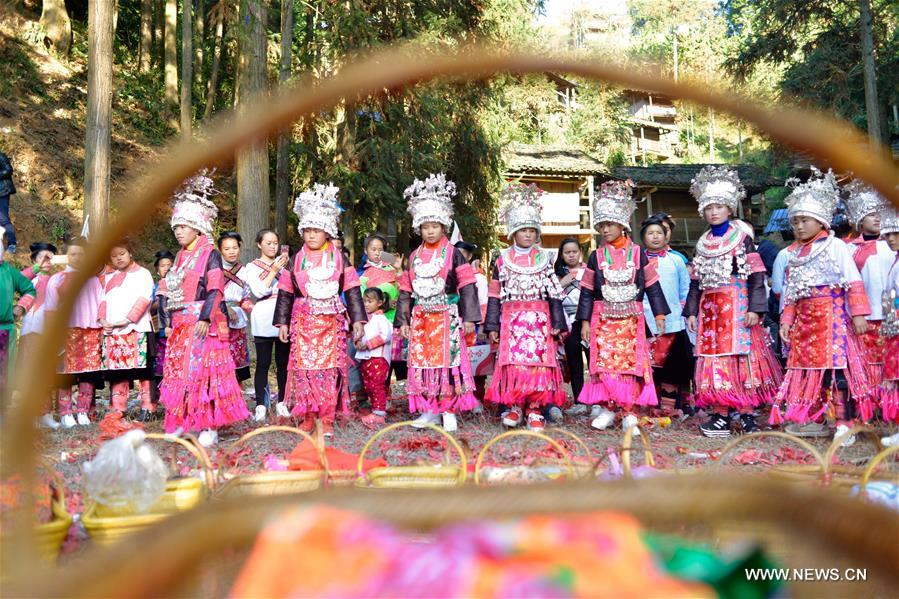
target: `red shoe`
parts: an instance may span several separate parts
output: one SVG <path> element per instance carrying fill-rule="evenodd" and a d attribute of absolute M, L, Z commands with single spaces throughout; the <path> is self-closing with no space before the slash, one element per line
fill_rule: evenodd
<path fill-rule="evenodd" d="M 382 428 L 386 423 L 386 417 L 377 414 L 371 413 L 367 415 L 362 417 L 361 420 L 362 424 L 367 428 L 371 430 L 376 430 Z"/>
<path fill-rule="evenodd" d="M 512 428 L 516 427 L 520 424 L 522 417 L 521 408 L 513 407 L 502 417 L 502 424 L 507 427 Z"/>
<path fill-rule="evenodd" d="M 527 426 L 528 430 L 535 432 L 542 432 L 545 427 L 545 423 L 544 418 L 539 412 L 533 411 L 528 413 L 527 420 Z"/>

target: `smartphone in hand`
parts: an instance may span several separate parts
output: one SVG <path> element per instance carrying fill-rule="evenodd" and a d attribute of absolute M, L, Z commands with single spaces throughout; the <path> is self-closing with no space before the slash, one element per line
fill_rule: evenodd
<path fill-rule="evenodd" d="M 289 256 L 290 252 L 290 246 L 288 245 L 281 245 L 280 248 L 280 252 L 281 254 Z"/>

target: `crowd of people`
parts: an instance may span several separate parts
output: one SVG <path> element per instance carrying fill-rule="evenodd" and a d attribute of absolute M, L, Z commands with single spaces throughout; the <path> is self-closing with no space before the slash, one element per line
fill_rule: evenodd
<path fill-rule="evenodd" d="M 606 181 L 593 202 L 593 224 L 600 241 L 586 259 L 578 239 L 564 239 L 558 248 L 541 248 L 541 190 L 534 185 L 508 184 L 499 198 L 508 244 L 482 267 L 477 245 L 450 241 L 455 185 L 441 174 L 414 181 L 403 193 L 420 244 L 406 259 L 390 254 L 386 236 L 374 232 L 364 240 L 362 265 L 355 267 L 341 244 L 339 188 L 318 184 L 299 195 L 294 206 L 304 244 L 294 253 L 273 229 L 262 229 L 253 238 L 259 257 L 244 266 L 239 259 L 245 239 L 235 231 L 213 234 L 217 212 L 212 176 L 204 170 L 185 182 L 173 197 L 172 231 L 180 249 L 156 253 L 156 276 L 135 261 L 129 242 L 116 243 L 104 268 L 81 290 L 69 320 L 59 366 L 67 381 L 50 399 L 41 423 L 54 429 L 89 425 L 97 389 L 108 383 L 110 410 L 125 415 L 132 388 L 138 391 L 140 421 L 152 420 L 162 407 L 165 431 L 198 431 L 201 444 L 214 445 L 219 429 L 241 420 L 294 420 L 331 438 L 336 421 L 357 418 L 374 430 L 386 424 L 391 381 L 403 380 L 415 427 L 437 425 L 454 432 L 466 412 L 486 412 L 509 428 L 543 429 L 546 423 L 586 417 L 592 428 L 631 427 L 645 414 L 703 415 L 697 431 L 712 438 L 759 431 L 761 420 L 801 437 L 846 435 L 852 423 L 899 422 L 899 216 L 881 195 L 858 180 L 844 187 L 853 234 L 842 240 L 831 226 L 841 191 L 832 173 L 815 172 L 807 182 L 794 182 L 786 202 L 795 241 L 781 251 L 758 251 L 751 226 L 735 218 L 745 192 L 734 169 L 708 166 L 697 175 L 690 189 L 709 228 L 697 241 L 692 261 L 669 246 L 674 223 L 667 214 L 653 214 L 631 231 L 636 202 L 631 181 Z M 85 239 L 73 239 L 60 251 L 50 243 L 31 244 L 32 266 L 20 272 L 3 262 L 0 275 L 0 382 L 32 348 L 72 274 L 83 266 Z M 256 407 L 249 412 L 242 383 L 251 378 Z M 473 348 L 490 348 L 472 365 Z M 255 346 L 255 372 L 251 373 L 250 342 Z M 276 386 L 268 384 L 273 360 Z M 899 444 L 899 434 L 883 440 Z"/>

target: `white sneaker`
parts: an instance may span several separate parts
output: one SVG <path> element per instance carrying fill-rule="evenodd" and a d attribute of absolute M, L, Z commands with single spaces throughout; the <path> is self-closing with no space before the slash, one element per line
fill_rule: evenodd
<path fill-rule="evenodd" d="M 899 431 L 893 435 L 881 438 L 881 444 L 885 447 L 891 447 L 899 445 Z"/>
<path fill-rule="evenodd" d="M 640 429 L 636 425 L 638 424 L 638 420 L 636 416 L 632 414 L 625 417 L 622 421 L 622 429 L 626 432 L 630 427 L 634 427 L 633 432 L 633 436 L 640 436 Z"/>
<path fill-rule="evenodd" d="M 603 411 L 602 405 L 597 404 L 591 405 L 589 417 L 592 419 L 598 418 Z"/>
<path fill-rule="evenodd" d="M 450 412 L 444 412 L 442 415 L 442 423 L 443 427 L 446 432 L 454 432 L 458 430 L 458 426 L 457 419 L 454 413 Z"/>
<path fill-rule="evenodd" d="M 47 413 L 40 418 L 40 424 L 44 426 L 53 430 L 58 430 L 61 425 L 53 418 L 52 414 Z"/>
<path fill-rule="evenodd" d="M 287 407 L 283 402 L 276 403 L 275 411 L 277 416 L 281 418 L 290 418 L 291 416 L 290 412 Z"/>
<path fill-rule="evenodd" d="M 591 422 L 591 427 L 592 427 L 598 430 L 605 430 L 615 421 L 615 414 L 605 408 L 599 407 L 598 414 Z"/>
<path fill-rule="evenodd" d="M 217 431 L 213 429 L 208 429 L 201 432 L 198 438 L 198 441 L 203 447 L 208 448 L 216 444 L 218 439 Z"/>
<path fill-rule="evenodd" d="M 834 435 L 834 440 L 849 432 L 850 427 L 844 424 L 837 425 Z M 843 439 L 841 443 L 841 447 L 849 447 L 853 445 L 856 441 L 856 435 L 852 434 Z"/>
<path fill-rule="evenodd" d="M 425 428 L 429 425 L 437 425 L 441 423 L 441 418 L 439 414 L 433 413 L 423 413 L 411 423 L 414 428 Z"/>
<path fill-rule="evenodd" d="M 86 413 L 78 413 L 77 416 L 77 424 L 81 426 L 91 426 L 91 421 Z"/>
<path fill-rule="evenodd" d="M 255 408 L 253 419 L 256 422 L 261 422 L 265 421 L 267 413 L 267 409 L 266 409 L 265 405 L 257 405 Z"/>
<path fill-rule="evenodd" d="M 579 416 L 583 415 L 587 413 L 588 409 L 586 405 L 581 403 L 574 403 L 571 407 L 564 411 L 568 415 L 575 416 Z"/>
<path fill-rule="evenodd" d="M 72 427 L 76 426 L 76 421 L 74 417 L 70 414 L 66 414 L 61 418 L 60 422 L 62 427 L 68 429 L 72 428 Z"/>

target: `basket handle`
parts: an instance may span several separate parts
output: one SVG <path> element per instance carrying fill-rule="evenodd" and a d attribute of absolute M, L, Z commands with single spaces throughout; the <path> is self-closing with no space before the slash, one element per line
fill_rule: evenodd
<path fill-rule="evenodd" d="M 550 444 L 561 455 L 563 459 L 570 478 L 575 478 L 575 472 L 569 454 L 557 441 L 546 435 L 532 431 L 522 430 L 512 430 L 503 433 L 493 438 L 487 442 L 479 453 L 476 461 L 474 473 L 474 480 L 475 484 L 480 484 L 480 475 L 484 458 L 491 447 L 500 441 L 512 437 L 529 437 L 539 439 Z"/>
<path fill-rule="evenodd" d="M 211 492 L 215 487 L 215 478 L 210 460 L 206 451 L 196 440 L 191 434 L 185 434 L 184 438 L 169 434 L 163 433 L 147 433 L 144 439 L 156 439 L 178 444 L 185 448 L 198 462 L 203 470 L 206 479 L 207 491 Z"/>
<path fill-rule="evenodd" d="M 365 456 L 376 440 L 387 433 L 399 428 L 412 426 L 413 421 L 402 421 L 404 422 L 395 423 L 379 430 L 367 440 L 359 456 L 357 464 L 357 475 L 367 480 L 367 476 L 364 470 L 364 460 Z M 467 467 L 468 461 L 464 451 L 454 437 L 439 427 L 432 424 L 428 424 L 424 428 L 438 433 L 446 439 L 460 457 L 460 464 L 459 485 L 464 484 L 467 476 Z"/>
<path fill-rule="evenodd" d="M 865 490 L 871 476 L 878 465 L 888 457 L 899 452 L 899 446 L 891 446 L 875 455 L 864 470 L 860 484 L 860 488 L 859 497 L 864 497 Z"/>
<path fill-rule="evenodd" d="M 825 463 L 823 458 L 816 448 L 806 441 L 800 438 L 783 432 L 775 431 L 764 431 L 741 436 L 727 444 L 716 461 L 715 467 L 719 469 L 724 462 L 724 457 L 731 452 L 737 447 L 750 441 L 756 439 L 763 437 L 773 437 L 786 439 L 798 445 L 812 455 L 820 467 L 823 475 L 828 472 L 829 465 Z"/>
<path fill-rule="evenodd" d="M 651 467 L 655 467 L 655 462 L 651 444 L 646 431 L 638 424 L 633 424 L 625 431 L 622 444 L 622 468 L 624 478 L 632 478 L 631 457 L 633 439 L 635 430 L 640 431 L 639 437 L 643 446 L 645 464 Z"/>
<path fill-rule="evenodd" d="M 317 451 L 318 458 L 323 470 L 323 480 L 326 480 L 328 475 L 328 467 L 326 455 L 322 447 L 312 436 L 298 428 L 294 427 L 278 425 L 257 428 L 247 433 L 231 444 L 225 451 L 225 456 L 231 455 L 235 449 L 254 437 L 265 434 L 277 432 L 287 432 L 292 433 L 310 442 Z"/>
<path fill-rule="evenodd" d="M 57 496 L 58 500 L 64 505 L 66 500 L 64 479 L 60 473 L 54 468 L 54 463 L 49 460 L 43 459 L 38 460 L 38 466 L 44 468 L 47 472 Z"/>
<path fill-rule="evenodd" d="M 561 428 L 551 428 L 550 431 L 554 434 L 558 433 L 566 436 L 572 439 L 581 449 L 592 464 L 591 473 L 595 476 L 596 472 L 603 460 L 605 456 L 601 455 L 596 459 L 594 459 L 593 454 L 589 447 L 581 437 L 567 429 Z M 574 454 L 572 458 L 576 457 Z"/>
<path fill-rule="evenodd" d="M 862 425 L 853 425 L 851 429 L 841 435 L 836 435 L 823 457 L 823 461 L 828 472 L 830 470 L 834 456 L 841 446 L 841 444 L 844 440 L 857 433 L 868 433 L 876 439 L 875 431 L 870 427 Z M 880 445 L 878 441 L 875 441 L 875 447 L 879 449 Z"/>

